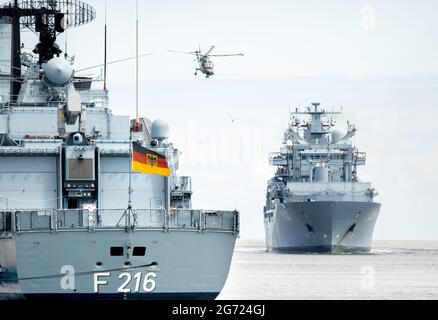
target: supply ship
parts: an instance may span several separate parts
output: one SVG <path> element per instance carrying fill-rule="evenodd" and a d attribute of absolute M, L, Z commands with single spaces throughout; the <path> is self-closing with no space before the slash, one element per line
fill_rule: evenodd
<path fill-rule="evenodd" d="M 346 131 L 336 128 L 336 117 L 342 113 L 336 112 L 327 112 L 321 108 L 319 103 L 314 103 L 302 113 L 298 109 L 291 115 L 289 126 L 286 131 L 280 152 L 270 155 L 270 164 L 277 168 L 275 176 L 268 182 L 266 204 L 264 211 L 264 222 L 266 238 L 266 245 L 268 250 L 284 252 L 322 252 L 337 253 L 350 252 L 354 253 L 371 251 L 375 225 L 380 211 L 381 205 L 373 200 L 378 194 L 369 182 L 360 181 L 357 168 L 366 164 L 366 154 L 353 147 L 352 140 L 358 130 L 350 122 Z"/>

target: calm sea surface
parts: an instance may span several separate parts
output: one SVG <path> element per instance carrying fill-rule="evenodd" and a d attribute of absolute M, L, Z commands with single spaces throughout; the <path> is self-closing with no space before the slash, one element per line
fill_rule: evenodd
<path fill-rule="evenodd" d="M 282 300 L 313 299 L 438 299 L 438 242 L 409 242 L 402 241 L 376 242 L 372 254 L 356 255 L 338 255 L 318 254 L 304 255 L 274 254 L 265 252 L 264 241 L 239 241 L 235 254 L 227 283 L 219 299 L 278 299 Z"/>
<path fill-rule="evenodd" d="M 375 242 L 375 248 L 371 254 L 355 255 L 340 255 L 316 254 L 304 255 L 274 254 L 265 252 L 264 241 L 248 241 L 240 240 L 237 246 L 227 283 L 218 299 L 237 300 L 260 299 L 264 300 L 275 299 L 285 300 L 310 299 L 438 299 L 438 242 L 405 242 L 401 241 L 383 242 Z M 12 294 L 17 291 L 17 286 L 12 284 L 7 287 L 0 287 L 0 299 L 16 297 Z"/>

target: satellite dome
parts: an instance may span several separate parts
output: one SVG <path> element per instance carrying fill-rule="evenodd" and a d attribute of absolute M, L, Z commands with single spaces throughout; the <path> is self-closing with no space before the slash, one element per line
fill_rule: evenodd
<path fill-rule="evenodd" d="M 286 147 L 291 148 L 293 147 L 293 141 L 291 140 L 287 140 L 286 143 Z"/>
<path fill-rule="evenodd" d="M 344 130 L 338 129 L 334 129 L 331 133 L 331 142 L 334 143 L 338 142 L 340 140 L 344 137 L 345 137 L 346 133 Z"/>
<path fill-rule="evenodd" d="M 65 59 L 61 58 L 53 58 L 44 66 L 45 72 L 45 76 L 47 80 L 51 83 L 55 85 L 64 85 L 68 83 L 71 79 L 73 75 L 73 71 L 72 67 Z"/>
<path fill-rule="evenodd" d="M 169 136 L 169 124 L 164 120 L 161 119 L 157 120 L 152 123 L 151 134 L 152 139 L 159 140 L 165 140 L 170 137 Z"/>

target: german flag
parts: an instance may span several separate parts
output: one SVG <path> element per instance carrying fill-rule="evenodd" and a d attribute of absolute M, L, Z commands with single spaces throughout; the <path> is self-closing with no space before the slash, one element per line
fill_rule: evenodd
<path fill-rule="evenodd" d="M 168 163 L 165 156 L 156 152 L 143 147 L 137 143 L 133 143 L 133 165 L 132 163 L 133 171 L 136 172 L 146 174 L 157 175 L 169 177 L 171 173 L 171 169 L 169 168 Z"/>

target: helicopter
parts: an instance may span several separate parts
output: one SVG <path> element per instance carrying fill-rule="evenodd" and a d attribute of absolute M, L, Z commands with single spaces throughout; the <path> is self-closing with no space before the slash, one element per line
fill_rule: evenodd
<path fill-rule="evenodd" d="M 206 79 L 214 75 L 214 65 L 210 58 L 211 57 L 224 57 L 241 56 L 245 55 L 241 53 L 237 54 L 217 54 L 213 55 L 211 54 L 216 47 L 217 46 L 212 46 L 204 55 L 201 51 L 201 47 L 199 50 L 192 52 L 184 52 L 178 51 L 168 50 L 169 52 L 174 53 L 192 55 L 196 56 L 196 59 L 193 61 L 198 61 L 199 67 L 195 69 L 195 77 L 200 72 L 206 75 Z"/>

